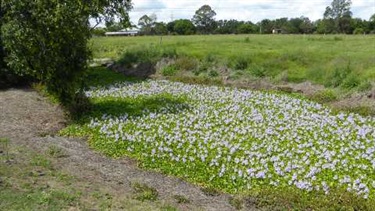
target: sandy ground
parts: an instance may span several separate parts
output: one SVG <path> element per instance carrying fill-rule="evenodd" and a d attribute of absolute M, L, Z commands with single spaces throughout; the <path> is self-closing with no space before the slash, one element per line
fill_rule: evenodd
<path fill-rule="evenodd" d="M 126 158 L 116 160 L 111 158 L 106 157 L 90 149 L 85 140 L 75 139 L 71 139 L 55 136 L 56 132 L 66 125 L 66 121 L 63 111 L 57 105 L 53 105 L 37 93 L 29 89 L 12 89 L 5 91 L 0 91 L 0 137 L 5 137 L 10 139 L 10 143 L 14 145 L 25 147 L 36 152 L 43 152 L 53 145 L 58 147 L 64 150 L 66 156 L 55 160 L 61 170 L 79 178 L 87 180 L 96 185 L 107 187 L 114 192 L 122 194 L 130 194 L 132 190 L 131 184 L 135 182 L 146 184 L 154 188 L 158 191 L 160 200 L 170 202 L 180 210 L 236 210 L 229 203 L 229 195 L 225 194 L 220 194 L 216 196 L 208 196 L 202 191 L 200 187 L 185 182 L 180 179 L 168 176 L 155 172 L 146 171 L 137 167 L 136 161 Z M 175 203 L 174 195 L 179 195 L 184 196 L 190 200 L 190 204 L 179 204 Z M 253 205 L 248 205 L 244 210 L 256 210 Z"/>

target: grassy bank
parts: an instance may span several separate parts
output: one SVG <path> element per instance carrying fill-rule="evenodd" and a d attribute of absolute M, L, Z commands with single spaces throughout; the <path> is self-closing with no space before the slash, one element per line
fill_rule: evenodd
<path fill-rule="evenodd" d="M 351 89 L 356 88 L 362 90 L 371 89 L 371 82 L 375 82 L 375 36 L 321 35 L 212 35 L 210 36 L 186 36 L 144 37 L 105 37 L 93 38 L 92 43 L 95 58 L 109 57 L 116 59 L 122 58 L 125 51 L 133 52 L 140 49 L 144 50 L 151 46 L 174 49 L 180 60 L 180 65 L 176 65 L 178 70 L 190 69 L 196 75 L 205 75 L 213 77 L 225 75 L 232 79 L 247 78 L 262 78 L 266 77 L 277 82 L 296 82 L 309 81 L 331 87 L 342 87 L 342 89 Z M 230 68 L 230 73 L 224 73 L 221 67 Z"/>

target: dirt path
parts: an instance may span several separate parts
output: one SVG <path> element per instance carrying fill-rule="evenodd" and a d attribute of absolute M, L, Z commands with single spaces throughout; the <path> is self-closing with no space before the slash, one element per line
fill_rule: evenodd
<path fill-rule="evenodd" d="M 207 195 L 198 187 L 183 181 L 177 178 L 171 177 L 155 172 L 146 171 L 138 168 L 135 161 L 126 158 L 117 160 L 105 157 L 91 150 L 84 140 L 74 139 L 69 139 L 53 135 L 66 124 L 62 110 L 57 106 L 51 104 L 44 98 L 39 95 L 35 92 L 28 89 L 16 90 L 0 91 L 0 138 L 3 137 L 9 138 L 12 145 L 23 146 L 38 153 L 44 152 L 52 146 L 56 146 L 64 151 L 64 156 L 53 161 L 60 170 L 96 185 L 104 187 L 116 194 L 120 194 L 131 197 L 133 183 L 142 183 L 154 188 L 159 192 L 159 200 L 167 202 L 180 210 L 236 210 L 229 203 L 230 196 L 223 194 L 212 196 Z M 175 197 L 177 195 L 185 197 L 191 202 L 186 204 L 181 204 L 177 203 Z M 255 210 L 254 206 L 250 205 L 244 210 Z"/>

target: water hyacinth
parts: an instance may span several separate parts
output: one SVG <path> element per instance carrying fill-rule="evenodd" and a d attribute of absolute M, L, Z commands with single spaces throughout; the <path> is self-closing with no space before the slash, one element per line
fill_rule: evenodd
<path fill-rule="evenodd" d="M 140 98 L 167 94 L 173 98 L 185 99 L 183 103 L 168 103 L 161 109 L 156 110 L 144 109 L 140 115 L 134 115 L 125 112 L 118 116 L 104 115 L 100 118 L 93 118 L 88 126 L 98 134 L 97 142 L 107 142 L 109 148 L 118 147 L 139 158 L 148 166 L 165 170 L 172 167 L 182 175 L 192 179 L 206 180 L 215 186 L 228 191 L 235 191 L 261 187 L 265 185 L 282 187 L 291 186 L 308 191 L 322 191 L 327 194 L 333 189 L 345 189 L 364 198 L 375 199 L 375 119 L 371 117 L 363 117 L 358 114 L 335 113 L 320 104 L 286 95 L 212 86 L 191 85 L 166 81 L 150 81 L 139 83 L 129 83 L 117 84 L 107 88 L 93 88 L 85 93 L 92 99 L 103 99 L 108 98 L 136 100 Z"/>

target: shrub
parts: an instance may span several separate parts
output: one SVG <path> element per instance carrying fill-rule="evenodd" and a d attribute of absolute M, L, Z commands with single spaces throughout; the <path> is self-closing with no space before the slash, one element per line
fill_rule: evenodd
<path fill-rule="evenodd" d="M 365 32 L 363 28 L 356 28 L 353 32 L 353 34 L 364 34 L 364 32 Z"/>
<path fill-rule="evenodd" d="M 232 59 L 232 65 L 231 65 L 234 69 L 239 70 L 243 70 L 247 69 L 250 63 L 250 59 L 245 56 L 237 56 Z"/>
<path fill-rule="evenodd" d="M 337 87 L 341 85 L 346 78 L 346 77 L 352 73 L 352 70 L 350 66 L 350 63 L 348 63 L 348 65 L 344 68 L 336 68 L 326 79 L 325 85 L 331 87 Z"/>
<path fill-rule="evenodd" d="M 209 71 L 208 75 L 211 77 L 218 77 L 219 75 L 220 74 L 216 71 L 214 70 L 210 70 L 212 71 Z"/>
<path fill-rule="evenodd" d="M 196 69 L 198 65 L 197 66 L 197 62 L 194 58 L 186 57 L 180 57 L 182 58 L 178 58 L 175 62 L 176 67 L 180 70 L 184 70 L 188 71 Z"/>
<path fill-rule="evenodd" d="M 201 64 L 200 62 L 198 69 L 196 69 L 193 71 L 194 75 L 198 76 L 199 75 L 202 73 L 204 73 L 208 71 L 211 65 L 210 63 L 206 62 L 202 62 Z"/>
<path fill-rule="evenodd" d="M 370 81 L 363 81 L 363 82 L 359 84 L 357 88 L 359 90 L 357 91 L 363 92 L 368 91 L 372 89 L 373 85 Z"/>
<path fill-rule="evenodd" d="M 176 75 L 176 74 L 178 70 L 175 65 L 169 65 L 167 66 L 163 68 L 162 67 L 161 74 L 164 76 L 172 76 Z"/>
<path fill-rule="evenodd" d="M 298 83 L 302 82 L 306 79 L 304 70 L 303 69 L 299 69 L 293 68 L 294 69 L 289 69 L 287 72 L 287 81 L 289 82 Z"/>
<path fill-rule="evenodd" d="M 256 76 L 254 77 L 259 77 L 261 78 L 266 76 L 266 69 L 263 67 L 262 66 L 255 65 L 251 67 L 250 66 L 250 71 L 251 75 Z"/>
<path fill-rule="evenodd" d="M 354 74 L 351 74 L 347 76 L 343 81 L 341 85 L 343 88 L 348 89 L 352 89 L 360 85 L 361 82 L 358 76 Z"/>
<path fill-rule="evenodd" d="M 154 64 L 155 63 L 162 58 L 173 58 L 177 56 L 177 54 L 176 49 L 172 48 L 166 48 L 149 46 L 151 47 L 140 46 L 142 47 L 132 48 L 127 50 L 121 55 L 119 60 L 116 62 L 118 63 L 125 66 L 130 67 L 135 64 L 144 63 L 150 63 Z"/>
<path fill-rule="evenodd" d="M 205 62 L 210 63 L 214 63 L 217 59 L 215 55 L 211 53 L 210 53 L 206 55 L 204 59 Z"/>
<path fill-rule="evenodd" d="M 334 101 L 338 99 L 338 97 L 335 91 L 331 89 L 325 89 L 320 91 L 319 91 L 315 93 L 315 94 L 311 96 L 311 99 L 320 103 L 326 103 Z"/>

